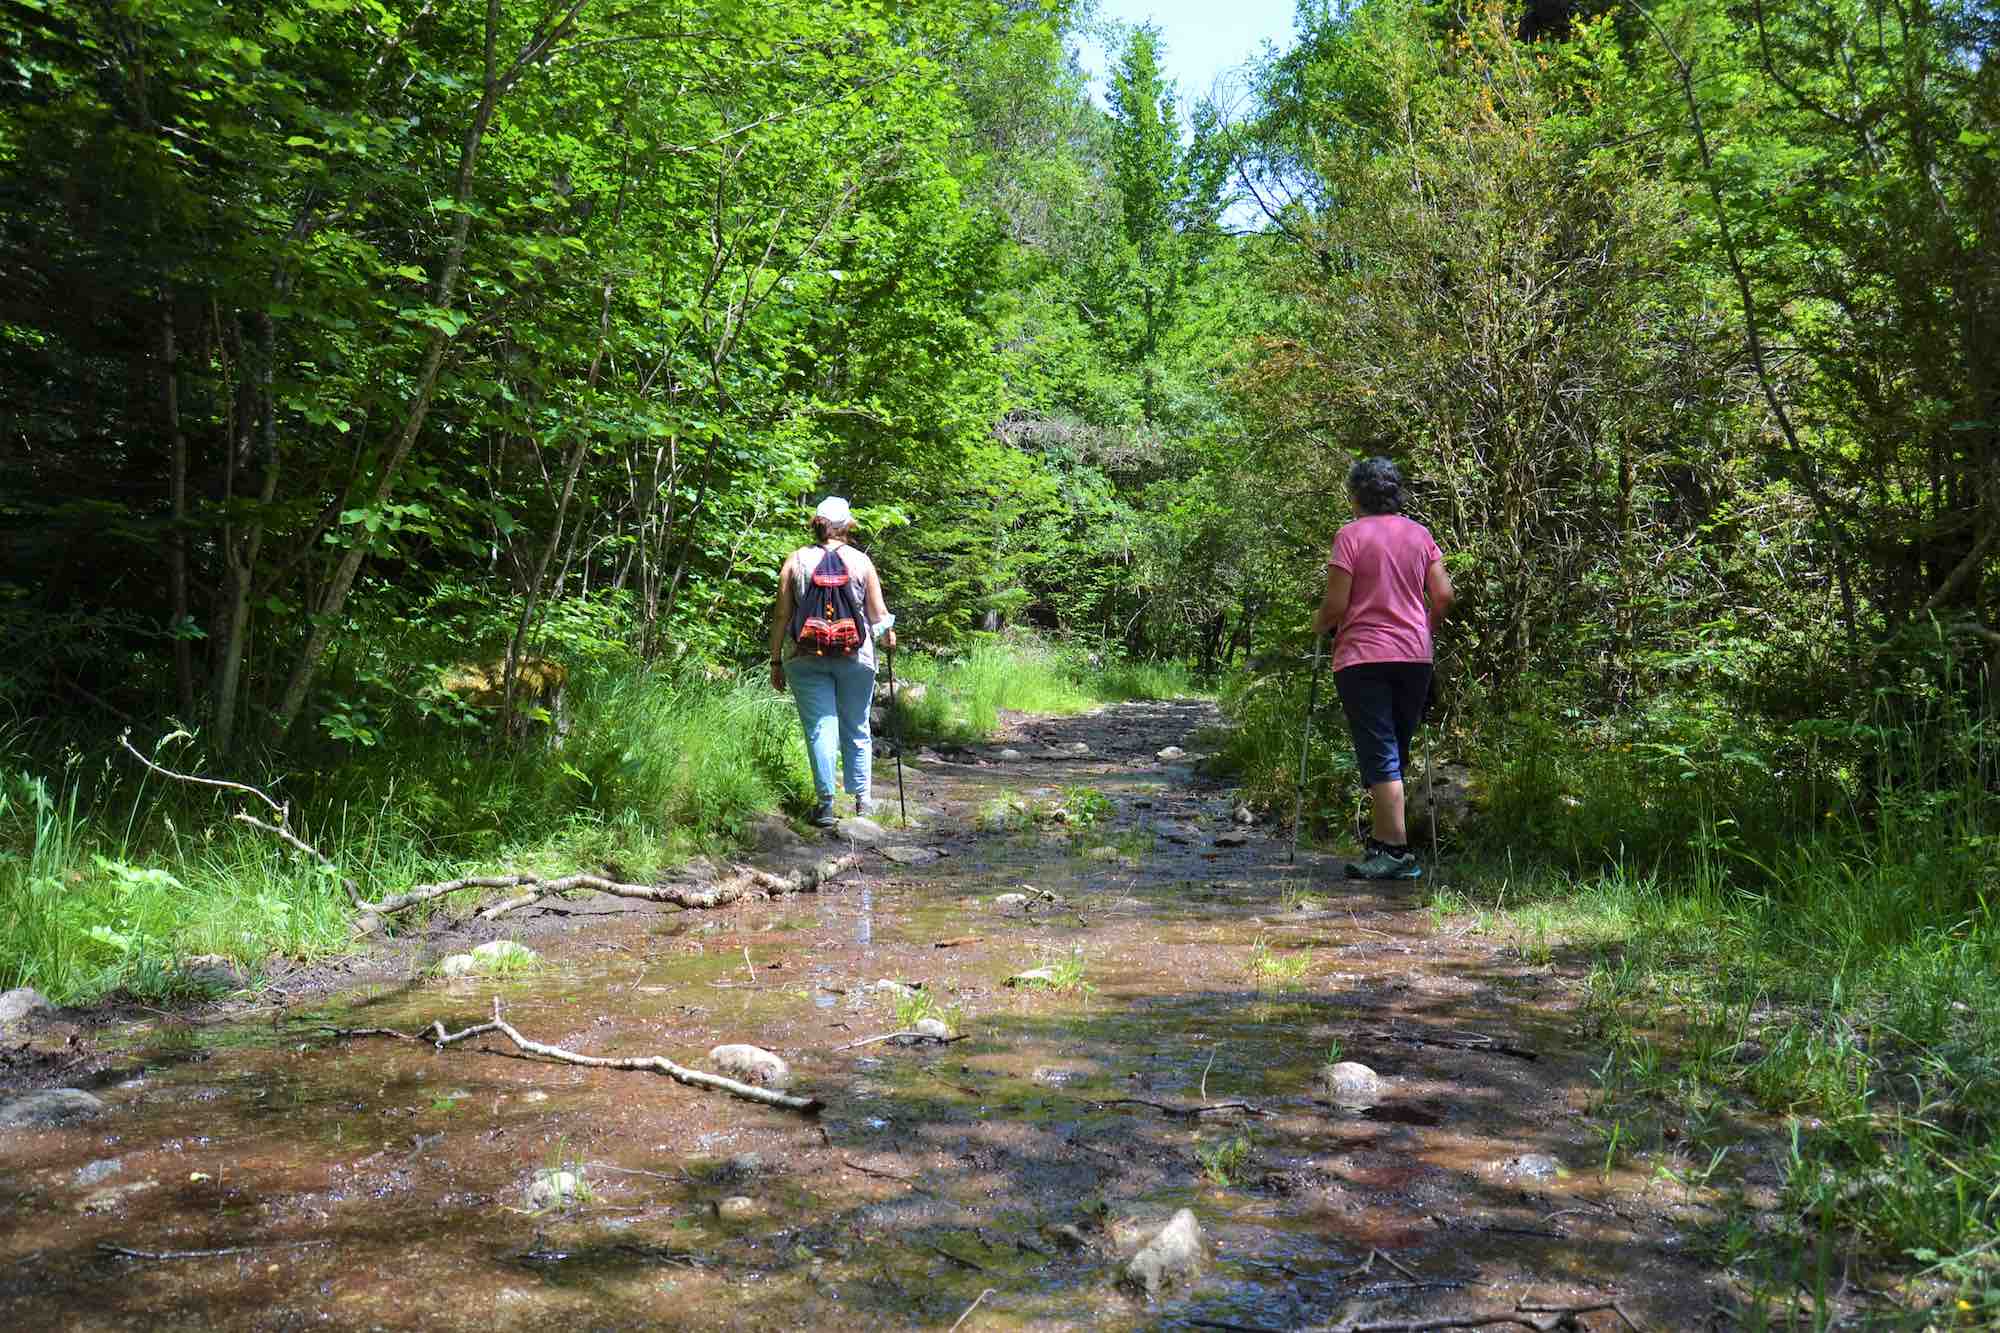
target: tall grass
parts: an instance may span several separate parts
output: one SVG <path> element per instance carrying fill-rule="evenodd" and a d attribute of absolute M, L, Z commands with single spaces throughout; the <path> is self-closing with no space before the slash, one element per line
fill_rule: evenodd
<path fill-rule="evenodd" d="M 914 652 L 897 656 L 898 678 L 926 686 L 923 698 L 902 704 L 897 720 L 911 738 L 969 742 L 985 741 L 998 729 L 1002 710 L 1058 715 L 1081 712 L 1100 703 L 1132 699 L 1174 699 L 1200 694 L 1185 666 L 1172 662 L 1094 662 L 1080 650 L 1024 633 L 1014 633 L 977 636 L 967 653 L 949 660 Z"/>
<path fill-rule="evenodd" d="M 1854 1263 L 1944 1279 L 1972 1322 L 2000 1323 L 2000 892 L 2000 805 L 1989 783 L 1985 720 L 1951 709 L 1843 727 L 1851 745 L 1809 756 L 1790 734 L 1759 752 L 1747 722 L 1728 750 L 1665 734 L 1613 743 L 1516 732 L 1495 755 L 1493 798 L 1438 910 L 1502 935 L 1528 960 L 1587 967 L 1586 1007 L 1605 1052 L 1597 1114 L 1615 1143 L 1659 1169 L 1727 1186 L 1743 1115 L 1774 1117 L 1784 1133 L 1785 1205 L 1775 1227 L 1737 1215 L 1710 1238 L 1722 1256 L 1813 1292 Z"/>
<path fill-rule="evenodd" d="M 159 762 L 182 771 L 229 774 L 289 797 L 295 826 L 371 896 L 477 869 L 601 866 L 639 877 L 698 852 L 730 845 L 753 816 L 786 804 L 803 805 L 811 791 L 790 699 L 755 684 L 624 670 L 579 683 L 570 732 L 558 748 L 543 734 L 506 746 L 480 730 L 414 729 L 353 753 L 328 747 L 311 766 L 224 769 L 202 751 L 199 737 L 173 737 L 156 752 Z M 118 761 L 36 763 L 31 750 L 17 744 L 0 771 L 0 986 L 33 985 L 59 1003 L 85 1001 L 121 987 L 145 996 L 171 997 L 189 987 L 178 960 L 213 953 L 254 968 L 275 956 L 314 958 L 349 948 L 349 906 L 336 878 L 232 820 L 233 802 L 216 792 L 167 782 Z"/>

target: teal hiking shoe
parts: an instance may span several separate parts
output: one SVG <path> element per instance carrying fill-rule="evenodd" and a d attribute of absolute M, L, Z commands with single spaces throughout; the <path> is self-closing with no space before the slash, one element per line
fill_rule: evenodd
<path fill-rule="evenodd" d="M 1378 847 L 1371 850 L 1366 858 L 1358 862 L 1348 862 L 1345 868 L 1347 876 L 1351 879 L 1382 881 L 1420 879 L 1423 871 L 1414 854 L 1393 852 Z"/>

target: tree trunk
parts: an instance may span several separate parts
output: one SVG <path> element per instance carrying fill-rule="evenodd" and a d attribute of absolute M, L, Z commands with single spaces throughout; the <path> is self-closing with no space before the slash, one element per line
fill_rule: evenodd
<path fill-rule="evenodd" d="M 169 548 L 170 631 L 172 635 L 177 703 L 183 725 L 192 724 L 195 708 L 192 643 L 187 634 L 190 627 L 188 577 L 188 498 L 187 494 L 188 448 L 180 412 L 177 349 L 174 302 L 170 291 L 163 294 L 161 305 L 161 344 L 166 422 L 170 444 L 170 473 L 169 484 L 172 527 Z"/>

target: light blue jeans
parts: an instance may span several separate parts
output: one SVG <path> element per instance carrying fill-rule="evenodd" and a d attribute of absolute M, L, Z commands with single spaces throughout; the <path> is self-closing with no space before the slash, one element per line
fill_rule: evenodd
<path fill-rule="evenodd" d="M 873 666 L 852 657 L 796 657 L 785 663 L 785 674 L 801 720 L 817 795 L 821 801 L 830 801 L 834 793 L 834 768 L 838 752 L 847 793 L 866 798 L 870 790 L 872 752 L 870 714 L 876 673 Z"/>

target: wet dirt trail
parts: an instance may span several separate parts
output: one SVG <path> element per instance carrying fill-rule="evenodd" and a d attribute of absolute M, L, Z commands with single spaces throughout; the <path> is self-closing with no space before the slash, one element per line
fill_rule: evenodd
<path fill-rule="evenodd" d="M 1069 719 L 1014 718 L 994 745 L 908 766 L 909 798 L 930 812 L 890 843 L 944 853 L 929 864 L 900 865 L 879 851 L 817 894 L 697 912 L 592 898 L 456 939 L 518 935 L 548 962 L 521 978 L 438 981 L 412 963 L 410 977 L 193 1029 L 138 1025 L 123 1056 L 93 1084 L 110 1109 L 77 1128 L 0 1135 L 0 1328 L 948 1328 L 978 1301 L 964 1329 L 1302 1328 L 1613 1302 L 1649 1330 L 1704 1327 L 1720 1283 L 1684 1241 L 1691 1208 L 1674 1183 L 1603 1169 L 1604 1143 L 1584 1113 L 1599 1052 L 1572 1030 L 1573 965 L 1532 966 L 1496 941 L 1439 933 L 1423 885 L 1348 884 L 1338 855 L 1302 853 L 1295 867 L 1271 827 L 1233 824 L 1231 793 L 1154 754 L 1216 721 L 1210 704 L 1128 704 Z M 526 1036 L 594 1055 L 662 1054 L 701 1068 L 712 1045 L 746 1041 L 778 1053 L 825 1110 L 812 1118 L 683 1087 L 659 1077 L 525 1060 L 492 1036 L 446 1050 L 383 1039 L 331 1039 L 324 1027 L 461 1027 L 489 1016 L 495 996 Z M 1211 1245 L 1202 1275 L 1148 1301 L 1116 1285 L 1132 1251 L 1183 1206 L 1195 1211 Z M 1385 1080 L 1372 1110 L 1339 1110 L 1319 1100 L 1314 1076 L 1334 1045 Z M 920 987 L 964 1039 L 945 1044 L 853 1043 L 897 1030 L 900 989 Z M 570 1163 L 589 1188 L 571 1207 L 531 1212 L 524 1196 L 537 1171 Z M 1105 797 L 1089 827 L 1023 817 L 1082 786 Z M 1044 965 L 1082 974 L 1079 988 L 1008 987 L 1011 974 Z M 110 1254 L 105 1244 L 148 1253 L 233 1251 L 165 1260 Z M 1580 1328 L 1624 1327 L 1609 1309 L 1580 1316 Z M 1170 1109 L 1250 1103 L 1189 1117 Z"/>

